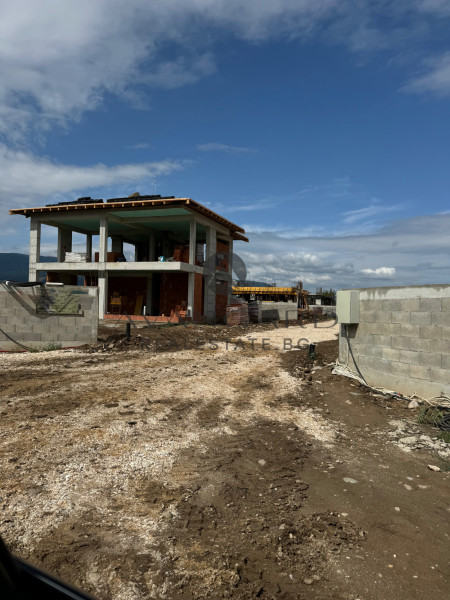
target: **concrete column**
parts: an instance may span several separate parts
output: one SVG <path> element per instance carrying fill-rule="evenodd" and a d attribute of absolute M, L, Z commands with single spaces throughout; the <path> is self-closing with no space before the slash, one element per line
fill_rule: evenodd
<path fill-rule="evenodd" d="M 194 313 L 194 302 L 195 280 L 195 273 L 191 271 L 188 275 L 188 287 L 187 310 L 187 316 L 193 317 Z"/>
<path fill-rule="evenodd" d="M 229 255 L 228 259 L 229 269 L 228 271 L 231 278 L 232 277 L 233 267 L 233 240 L 230 240 L 229 243 Z"/>
<path fill-rule="evenodd" d="M 65 252 L 72 252 L 72 231 L 64 228 L 58 227 L 58 243 L 57 256 L 58 262 L 65 262 Z"/>
<path fill-rule="evenodd" d="M 36 281 L 37 273 L 36 269 L 36 265 L 40 260 L 40 253 L 41 231 L 41 223 L 35 219 L 31 218 L 30 225 L 30 236 L 29 259 L 29 281 Z"/>
<path fill-rule="evenodd" d="M 138 244 L 134 244 L 134 262 L 138 262 L 139 258 L 139 246 Z"/>
<path fill-rule="evenodd" d="M 149 261 L 154 261 L 156 260 L 155 251 L 155 236 L 152 232 L 149 235 L 149 249 L 148 251 Z"/>
<path fill-rule="evenodd" d="M 152 312 L 152 287 L 153 279 L 152 274 L 151 274 L 147 276 L 146 297 L 146 315 L 151 316 Z"/>
<path fill-rule="evenodd" d="M 196 222 L 194 218 L 190 222 L 189 246 L 189 264 L 195 265 L 196 251 Z"/>
<path fill-rule="evenodd" d="M 92 253 L 92 234 L 87 234 L 86 237 L 86 254 L 87 260 L 88 262 L 92 262 L 93 258 Z"/>
<path fill-rule="evenodd" d="M 103 319 L 106 312 L 107 307 L 108 289 L 108 273 L 105 271 L 99 271 L 98 274 L 99 303 L 99 319 Z"/>
<path fill-rule="evenodd" d="M 207 319 L 214 322 L 216 317 L 215 305 L 216 299 L 216 280 L 215 276 L 216 268 L 216 256 L 217 246 L 216 229 L 213 227 L 206 227 L 206 234 L 205 262 L 204 273 L 204 312 Z"/>
<path fill-rule="evenodd" d="M 119 236 L 111 236 L 112 244 L 111 250 L 114 252 L 118 253 L 123 254 L 123 241 L 121 237 Z"/>
<path fill-rule="evenodd" d="M 230 304 L 232 299 L 232 280 L 233 264 L 232 266 L 233 258 L 233 240 L 229 240 L 229 249 L 228 264 L 229 266 L 228 271 L 230 278 L 230 279 L 228 287 L 228 301 L 227 299 L 228 304 Z"/>
<path fill-rule="evenodd" d="M 107 261 L 108 243 L 108 219 L 106 215 L 102 215 L 100 218 L 100 225 L 99 256 L 99 262 L 101 263 Z"/>

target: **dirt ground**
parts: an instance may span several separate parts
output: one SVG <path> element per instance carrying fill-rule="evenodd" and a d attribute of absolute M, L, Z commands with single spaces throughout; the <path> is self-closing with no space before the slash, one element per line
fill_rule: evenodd
<path fill-rule="evenodd" d="M 336 326 L 327 323 L 276 329 L 268 325 L 232 328 L 180 327 L 134 331 L 128 342 L 121 331 L 103 330 L 98 345 L 78 350 L 0 356 L 0 533 L 12 552 L 103 600 L 234 598 L 345 600 L 444 598 L 448 596 L 450 543 L 449 445 L 436 439 L 439 431 L 417 423 L 417 410 L 408 410 L 406 401 L 374 394 L 350 379 L 331 374 L 337 355 Z M 316 342 L 315 357 L 311 362 L 306 346 Z M 441 466 L 441 472 L 430 471 L 428 464 Z"/>

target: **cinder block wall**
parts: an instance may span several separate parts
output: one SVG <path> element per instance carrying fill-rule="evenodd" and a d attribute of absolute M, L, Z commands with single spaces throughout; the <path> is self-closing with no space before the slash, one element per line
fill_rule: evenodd
<path fill-rule="evenodd" d="M 416 394 L 427 399 L 442 394 L 450 395 L 450 285 L 428 285 L 422 286 L 372 288 L 360 289 L 360 319 L 357 325 L 340 325 L 339 346 L 339 362 L 347 365 L 354 371 L 359 371 L 370 385 L 387 388 L 408 395 Z"/>
<path fill-rule="evenodd" d="M 297 312 L 298 310 L 296 302 L 273 302 L 261 302 L 261 313 L 263 321 L 278 320 L 282 321 L 289 320 L 293 320 L 297 319 Z"/>
<path fill-rule="evenodd" d="M 64 286 L 64 290 L 70 293 L 74 303 L 79 309 L 76 313 L 68 314 L 39 314 L 36 308 L 39 295 L 39 287 L 31 288 L 7 288 L 0 284 L 0 350 L 17 351 L 22 349 L 16 342 L 28 347 L 42 348 L 51 344 L 57 344 L 66 347 L 78 346 L 96 341 L 98 333 L 98 289 L 94 287 Z"/>

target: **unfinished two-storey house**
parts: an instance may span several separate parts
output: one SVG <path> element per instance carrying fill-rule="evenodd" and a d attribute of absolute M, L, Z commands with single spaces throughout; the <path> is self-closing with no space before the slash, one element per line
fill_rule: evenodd
<path fill-rule="evenodd" d="M 19 214 L 30 218 L 30 248 L 29 281 L 36 281 L 38 271 L 46 272 L 48 283 L 79 284 L 82 277 L 85 286 L 99 286 L 99 318 L 115 318 L 119 315 L 162 321 L 177 321 L 180 317 L 194 320 L 223 321 L 231 295 L 233 240 L 247 241 L 243 229 L 204 206 L 188 198 L 134 195 L 130 197 L 101 200 L 81 198 L 76 201 L 41 207 L 10 210 L 10 214 Z M 40 262 L 41 229 L 43 225 L 58 228 L 57 262 Z M 84 234 L 86 242 L 82 252 L 73 252 L 73 233 Z"/>

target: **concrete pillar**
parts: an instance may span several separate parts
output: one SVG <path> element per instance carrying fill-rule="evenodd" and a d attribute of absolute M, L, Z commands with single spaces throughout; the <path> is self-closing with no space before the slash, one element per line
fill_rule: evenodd
<path fill-rule="evenodd" d="M 152 285 L 153 281 L 152 274 L 151 274 L 147 276 L 146 297 L 146 315 L 151 316 L 152 312 Z"/>
<path fill-rule="evenodd" d="M 99 303 L 99 319 L 103 319 L 107 309 L 108 287 L 108 273 L 105 271 L 99 271 L 98 274 Z"/>
<path fill-rule="evenodd" d="M 210 226 L 206 228 L 205 266 L 204 267 L 204 311 L 206 318 L 210 321 L 214 322 L 216 317 L 215 305 L 216 301 L 216 280 L 215 276 L 216 268 L 216 256 L 217 246 L 216 229 Z"/>
<path fill-rule="evenodd" d="M 65 252 L 72 252 L 72 231 L 64 228 L 58 227 L 58 241 L 57 258 L 58 262 L 65 262 Z"/>
<path fill-rule="evenodd" d="M 29 259 L 29 282 L 36 281 L 37 274 L 36 267 L 36 263 L 40 262 L 40 253 L 41 231 L 41 223 L 32 217 L 30 223 L 30 236 Z"/>
<path fill-rule="evenodd" d="M 123 241 L 121 237 L 119 236 L 111 236 L 112 244 L 111 251 L 117 253 L 123 254 Z"/>
<path fill-rule="evenodd" d="M 108 243 L 108 219 L 106 215 L 102 215 L 100 218 L 100 223 L 99 258 L 100 263 L 107 261 Z"/>
<path fill-rule="evenodd" d="M 191 271 L 188 275 L 188 287 L 187 310 L 187 315 L 193 318 L 194 314 L 194 302 L 195 280 L 195 273 Z"/>
<path fill-rule="evenodd" d="M 88 262 L 92 262 L 93 258 L 92 253 L 92 234 L 87 234 L 86 237 L 86 254 L 87 260 Z"/>
<path fill-rule="evenodd" d="M 228 287 L 228 298 L 227 303 L 230 304 L 232 299 L 232 281 L 233 263 L 232 265 L 233 259 L 233 240 L 230 240 L 229 243 L 228 269 L 228 274 L 229 272 L 230 279 Z"/>
<path fill-rule="evenodd" d="M 195 265 L 196 251 L 196 222 L 194 218 L 190 222 L 189 245 L 189 264 Z"/>
<path fill-rule="evenodd" d="M 148 260 L 151 261 L 155 261 L 156 259 L 155 246 L 155 236 L 153 233 L 149 233 L 149 241 Z"/>

